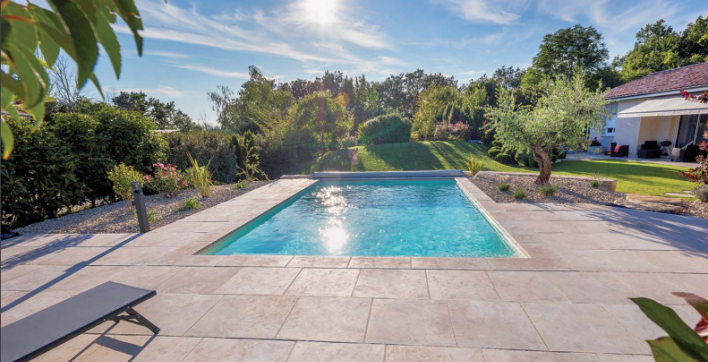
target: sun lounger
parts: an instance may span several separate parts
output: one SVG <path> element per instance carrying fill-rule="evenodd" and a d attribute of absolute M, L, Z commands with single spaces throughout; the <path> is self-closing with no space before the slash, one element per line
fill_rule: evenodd
<path fill-rule="evenodd" d="M 0 362 L 26 361 L 36 357 L 89 330 L 108 320 L 118 321 L 127 320 L 142 325 L 151 330 L 155 335 L 160 329 L 135 311 L 133 307 L 156 295 L 156 291 L 137 288 L 113 282 L 107 282 L 4 327 L 1 330 Z"/>

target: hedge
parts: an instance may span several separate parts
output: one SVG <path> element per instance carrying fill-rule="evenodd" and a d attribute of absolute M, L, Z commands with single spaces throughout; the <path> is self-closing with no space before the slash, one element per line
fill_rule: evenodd
<path fill-rule="evenodd" d="M 238 171 L 236 146 L 232 140 L 232 135 L 217 131 L 198 131 L 187 133 L 171 133 L 163 135 L 169 146 L 167 157 L 167 162 L 176 166 L 181 170 L 185 170 L 191 167 L 190 163 L 187 156 L 188 151 L 197 161 L 201 165 L 209 165 L 209 169 L 213 174 L 213 180 L 228 183 L 235 181 Z"/>
<path fill-rule="evenodd" d="M 108 171 L 121 162 L 134 167 L 142 173 L 152 172 L 152 163 L 165 160 L 166 144 L 160 135 L 153 132 L 154 121 L 138 113 L 120 110 L 102 104 L 92 106 L 92 114 L 62 113 L 52 114 L 40 128 L 34 128 L 34 121 L 8 119 L 15 138 L 15 148 L 8 160 L 1 162 L 2 181 L 1 190 L 2 220 L 14 226 L 20 226 L 58 216 L 59 211 L 90 202 L 94 204 L 100 200 L 113 201 L 115 197 L 107 176 Z"/>
<path fill-rule="evenodd" d="M 359 139 L 361 144 L 373 144 L 396 143 L 406 142 L 410 141 L 412 123 L 406 118 L 398 113 L 389 113 L 370 119 L 359 126 Z"/>

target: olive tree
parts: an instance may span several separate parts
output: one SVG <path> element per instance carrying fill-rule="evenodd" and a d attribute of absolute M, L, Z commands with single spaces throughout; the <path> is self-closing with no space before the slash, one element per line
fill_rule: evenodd
<path fill-rule="evenodd" d="M 487 127 L 496 131 L 496 139 L 502 143 L 505 150 L 530 151 L 540 170 L 536 184 L 547 184 L 551 175 L 551 158 L 549 154 L 551 150 L 560 147 L 576 148 L 589 145 L 588 131 L 592 129 L 601 130 L 604 126 L 604 119 L 607 113 L 602 92 L 591 92 L 586 88 L 584 75 L 577 71 L 571 79 L 561 76 L 552 81 L 547 81 L 540 85 L 542 93 L 535 106 L 519 105 L 511 91 L 498 86 L 498 107 L 487 107 L 486 117 L 490 122 Z"/>

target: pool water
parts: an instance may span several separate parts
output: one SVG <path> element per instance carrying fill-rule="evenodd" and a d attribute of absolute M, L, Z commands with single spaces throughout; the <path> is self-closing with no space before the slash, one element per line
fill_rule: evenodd
<path fill-rule="evenodd" d="M 219 241 L 204 253 L 211 255 L 256 254 L 301 255 L 474 257 L 514 257 L 520 255 L 490 223 L 468 198 L 453 180 L 438 181 L 382 181 L 318 182 Z"/>

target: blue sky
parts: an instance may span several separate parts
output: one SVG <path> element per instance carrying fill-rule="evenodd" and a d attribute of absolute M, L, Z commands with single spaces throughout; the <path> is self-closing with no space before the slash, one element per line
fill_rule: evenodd
<path fill-rule="evenodd" d="M 612 57 L 626 53 L 633 45 L 635 32 L 645 24 L 663 19 L 680 31 L 699 15 L 708 16 L 708 5 L 695 0 L 582 1 L 566 0 L 290 0 L 233 1 L 223 0 L 202 1 L 191 0 L 136 0 L 146 27 L 143 58 L 137 56 L 132 38 L 124 25 L 117 25 L 124 58 L 121 78 L 117 81 L 107 58 L 102 55 L 96 70 L 105 92 L 141 90 L 164 101 L 175 101 L 177 106 L 195 119 L 214 120 L 215 115 L 205 93 L 215 90 L 217 85 L 227 85 L 236 91 L 247 78 L 247 66 L 256 65 L 269 77 L 285 81 L 301 78 L 312 79 L 327 70 L 340 70 L 351 76 L 365 74 L 368 79 L 381 80 L 389 75 L 421 68 L 428 72 L 440 72 L 465 82 L 504 65 L 528 67 L 544 35 L 577 23 L 595 26 L 604 36 Z M 95 97 L 97 93 L 88 85 L 86 94 Z"/>

